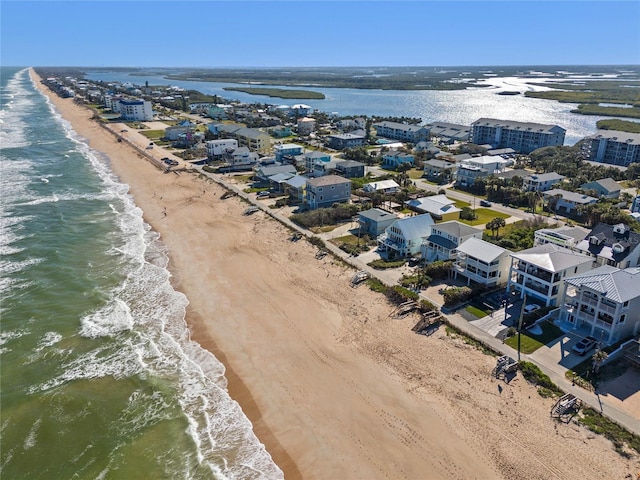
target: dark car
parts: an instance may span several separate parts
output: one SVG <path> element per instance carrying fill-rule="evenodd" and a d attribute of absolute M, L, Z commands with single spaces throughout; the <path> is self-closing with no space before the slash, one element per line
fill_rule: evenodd
<path fill-rule="evenodd" d="M 584 355 L 590 350 L 596 346 L 597 341 L 594 337 L 588 336 L 582 339 L 571 348 L 576 353 L 580 355 Z"/>
<path fill-rule="evenodd" d="M 486 200 L 481 200 L 480 203 L 481 206 L 485 207 L 489 207 L 493 204 L 492 203 Z"/>

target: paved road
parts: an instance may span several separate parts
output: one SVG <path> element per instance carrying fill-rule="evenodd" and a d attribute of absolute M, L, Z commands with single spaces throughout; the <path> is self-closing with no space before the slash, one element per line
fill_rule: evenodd
<path fill-rule="evenodd" d="M 531 355 L 521 354 L 521 360 L 533 362 L 563 391 L 573 394 L 585 403 L 634 433 L 640 434 L 640 420 L 617 408 L 609 403 L 606 398 L 600 396 L 596 393 L 589 392 L 572 384 L 565 376 L 567 370 L 553 355 L 542 349 Z M 517 351 L 505 344 L 499 339 L 470 322 L 457 313 L 443 315 L 449 323 L 467 335 L 485 344 L 495 351 L 513 358 L 519 357 Z M 402 274 L 402 270 L 375 270 L 367 265 L 368 261 L 366 255 L 352 257 L 332 243 L 326 241 L 326 249 L 357 269 L 365 271 L 385 284 L 390 286 L 395 285 Z M 252 203 L 268 215 L 276 219 L 294 230 L 299 231 L 309 238 L 315 234 L 299 227 L 282 214 L 275 212 L 265 204 L 255 200 L 255 194 L 246 194 L 241 188 L 224 180 L 218 175 L 205 173 L 200 167 L 193 166 L 208 177 Z M 439 299 L 421 295 L 421 297 L 430 301 L 439 307 L 443 307 Z M 349 228 L 346 226 L 338 228 Z"/>

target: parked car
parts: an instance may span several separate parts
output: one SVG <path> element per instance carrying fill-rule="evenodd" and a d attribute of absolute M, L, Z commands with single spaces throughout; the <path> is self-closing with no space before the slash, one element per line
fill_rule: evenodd
<path fill-rule="evenodd" d="M 541 308 L 540 307 L 540 306 L 536 304 L 530 304 L 525 306 L 524 311 L 525 314 L 531 313 Z"/>
<path fill-rule="evenodd" d="M 261 191 L 257 193 L 257 198 L 266 198 L 270 197 L 270 192 L 268 191 Z"/>
<path fill-rule="evenodd" d="M 484 207 L 488 207 L 492 206 L 492 203 L 486 200 L 481 200 L 480 203 L 480 205 Z"/>
<path fill-rule="evenodd" d="M 576 353 L 580 355 L 585 355 L 587 352 L 595 347 L 597 343 L 597 341 L 594 337 L 588 336 L 582 339 L 571 348 Z"/>

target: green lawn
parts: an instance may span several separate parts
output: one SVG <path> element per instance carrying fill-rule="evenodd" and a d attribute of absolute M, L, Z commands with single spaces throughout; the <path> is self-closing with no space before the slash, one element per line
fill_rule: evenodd
<path fill-rule="evenodd" d="M 460 220 L 460 222 L 473 226 L 476 225 L 481 225 L 485 224 L 494 218 L 508 218 L 511 216 L 488 208 L 478 208 L 474 210 L 478 217 L 476 220 Z"/>
<path fill-rule="evenodd" d="M 419 179 L 423 177 L 424 171 L 421 169 L 417 169 L 413 168 L 409 170 L 408 169 L 407 173 L 412 180 Z"/>
<path fill-rule="evenodd" d="M 165 134 L 164 130 L 147 130 L 145 131 L 140 131 L 141 134 L 152 140 L 157 140 L 163 137 L 164 137 Z"/>
<path fill-rule="evenodd" d="M 459 200 L 454 200 L 455 202 L 455 206 L 459 208 L 470 207 L 471 205 L 470 203 L 465 201 Z"/>
<path fill-rule="evenodd" d="M 481 309 L 471 305 L 470 305 L 465 308 L 466 311 L 479 318 L 483 318 L 489 314 L 485 311 Z"/>
<path fill-rule="evenodd" d="M 539 348 L 564 334 L 562 330 L 551 323 L 544 322 L 540 325 L 543 331 L 539 336 L 526 331 L 521 334 L 521 352 L 527 354 L 533 353 Z M 513 348 L 517 349 L 518 340 L 518 336 L 517 334 L 505 340 L 505 343 Z"/>

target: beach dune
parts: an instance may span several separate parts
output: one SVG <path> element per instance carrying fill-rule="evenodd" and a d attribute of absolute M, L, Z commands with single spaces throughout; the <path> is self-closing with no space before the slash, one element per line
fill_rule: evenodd
<path fill-rule="evenodd" d="M 117 143 L 113 134 L 89 119 L 92 113 L 69 100 L 59 98 L 44 89 L 33 71 L 35 83 L 48 94 L 56 107 L 93 148 L 108 155 L 113 171 L 128 185 L 145 218 L 169 248 L 173 285 L 190 299 L 186 318 L 194 339 L 217 356 L 227 368 L 228 390 L 254 425 L 254 431 L 288 478 L 323 479 L 615 479 L 640 472 L 637 459 L 624 459 L 614 452 L 609 441 L 574 424 L 557 424 L 548 416 L 553 399 L 544 399 L 519 376 L 508 385 L 489 375 L 496 359 L 479 351 L 443 327 L 429 338 L 410 331 L 417 318 L 391 319 L 391 307 L 382 296 L 365 287 L 348 288 L 353 271 L 331 256 L 315 259 L 315 248 L 305 241 L 289 242 L 289 230 L 261 212 L 243 217 L 246 205 L 236 198 L 221 199 L 223 188 L 195 173 L 165 174 L 125 143 Z"/>

